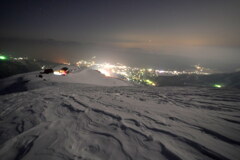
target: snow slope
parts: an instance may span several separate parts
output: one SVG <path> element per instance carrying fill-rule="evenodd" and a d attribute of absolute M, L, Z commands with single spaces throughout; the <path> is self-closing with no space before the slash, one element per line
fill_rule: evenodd
<path fill-rule="evenodd" d="M 0 98 L 0 156 L 2 160 L 101 160 L 157 160 L 161 159 L 182 160 L 209 160 L 213 159 L 222 160 L 229 159 L 234 160 L 238 160 L 240 156 L 240 91 L 236 90 L 216 89 L 187 87 L 183 88 L 179 87 L 158 87 L 160 88 L 132 86 L 116 87 L 96 86 L 96 82 L 90 82 L 94 85 L 75 83 L 66 83 L 68 80 L 56 80 L 50 76 L 42 78 L 35 77 L 36 73 L 29 73 L 12 77 L 1 82 L 2 86 L 2 90 Z M 95 78 L 95 72 L 89 71 L 76 73 L 73 77 L 78 75 Z M 7 93 L 6 88 L 12 91 Z"/>
<path fill-rule="evenodd" d="M 99 72 L 94 70 L 89 69 L 81 70 L 77 67 L 71 66 L 67 66 L 70 70 L 71 72 L 65 76 L 60 76 L 52 74 L 40 74 L 44 77 L 41 78 L 39 77 L 40 73 L 39 71 L 30 73 L 20 74 L 4 79 L 0 79 L 0 94 L 9 93 L 18 91 L 22 91 L 36 88 L 48 86 L 53 83 L 74 83 L 89 84 L 97 86 L 133 86 L 130 82 L 123 80 L 110 77 L 107 77 Z M 63 66 L 59 65 L 61 66 L 55 67 L 55 70 L 60 70 Z"/>
<path fill-rule="evenodd" d="M 46 79 L 52 81 L 57 82 L 76 83 L 80 83 L 96 85 L 103 86 L 129 86 L 131 85 L 129 82 L 118 79 L 113 78 L 104 76 L 104 75 L 97 71 L 89 69 L 84 69 L 86 70 L 80 71 L 70 72 L 68 75 L 64 76 L 58 76 L 50 74 L 49 75 L 45 75 Z"/>

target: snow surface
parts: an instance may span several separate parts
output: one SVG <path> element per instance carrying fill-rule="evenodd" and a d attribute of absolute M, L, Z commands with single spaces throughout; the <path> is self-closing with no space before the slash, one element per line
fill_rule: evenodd
<path fill-rule="evenodd" d="M 184 87 L 153 87 L 131 86 L 122 86 L 130 83 L 119 80 L 105 77 L 100 75 L 96 71 L 84 70 L 65 76 L 44 75 L 43 78 L 36 77 L 37 72 L 14 76 L 0 81 L 0 160 L 7 160 L 101 160 L 163 160 L 167 159 L 176 160 L 217 160 L 238 160 L 240 156 L 240 91 L 236 90 Z"/>
<path fill-rule="evenodd" d="M 104 86 L 131 86 L 131 84 L 129 82 L 115 78 L 107 77 L 96 70 L 87 69 L 83 70 L 79 70 L 79 68 L 74 66 L 66 66 L 69 68 L 70 72 L 68 75 L 64 76 L 57 76 L 52 74 L 44 75 L 45 79 L 56 82 L 76 83 L 82 83 L 95 85 Z M 56 69 L 54 70 L 58 70 L 62 68 L 64 66 L 59 66 L 54 68 Z"/>
<path fill-rule="evenodd" d="M 97 85 L 104 86 L 129 86 L 131 85 L 129 82 L 118 79 L 113 78 L 104 76 L 104 75 L 97 71 L 95 70 L 88 69 L 78 72 L 71 73 L 65 76 L 58 76 L 52 75 L 52 74 L 47 76 L 47 80 L 48 79 L 55 82 L 59 82 L 74 83 L 81 83 Z"/>

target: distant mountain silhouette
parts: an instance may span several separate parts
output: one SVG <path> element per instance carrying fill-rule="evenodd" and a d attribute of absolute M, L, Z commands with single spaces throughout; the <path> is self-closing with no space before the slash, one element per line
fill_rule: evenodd
<path fill-rule="evenodd" d="M 40 60 L 35 61 L 31 60 L 27 60 L 15 61 L 9 60 L 11 61 L 1 61 L 0 66 L 0 78 L 3 78 L 11 76 L 17 74 L 30 72 L 40 70 L 42 66 L 53 67 L 57 65 L 59 65 L 58 64 L 51 62 Z"/>

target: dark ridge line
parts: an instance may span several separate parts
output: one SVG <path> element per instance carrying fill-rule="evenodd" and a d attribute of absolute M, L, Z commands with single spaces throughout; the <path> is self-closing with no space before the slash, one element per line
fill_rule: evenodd
<path fill-rule="evenodd" d="M 73 99 L 74 102 L 77 103 L 82 106 L 86 108 L 92 108 L 87 105 L 79 101 L 74 97 L 73 96 L 69 96 L 69 98 Z"/>
<path fill-rule="evenodd" d="M 169 126 L 167 124 L 160 122 L 150 117 L 144 115 L 140 115 L 146 118 L 151 120 L 157 124 L 165 126 Z"/>
<path fill-rule="evenodd" d="M 218 134 L 218 133 L 211 130 L 205 128 L 199 127 L 202 131 L 215 137 L 218 139 L 234 145 L 240 145 L 240 142 L 233 140 L 220 134 Z"/>
<path fill-rule="evenodd" d="M 235 145 L 240 145 L 240 142 L 233 140 L 229 138 L 214 131 L 210 130 L 206 128 L 200 127 L 202 126 L 197 126 L 186 122 L 175 117 L 169 117 L 171 120 L 178 121 L 193 127 L 199 128 L 202 132 L 206 132 L 205 133 L 210 135 L 218 139 L 227 143 L 229 143 Z"/>
<path fill-rule="evenodd" d="M 195 100 L 195 102 L 203 104 L 212 105 L 216 105 L 216 103 L 213 103 L 199 100 Z M 225 105 L 227 104 L 217 103 L 221 105 Z M 211 100 L 212 100 L 212 99 L 211 98 Z"/>
<path fill-rule="evenodd" d="M 24 130 L 24 124 L 25 124 L 23 120 L 21 120 L 21 123 L 16 126 L 16 129 L 19 134 L 23 132 Z"/>
<path fill-rule="evenodd" d="M 85 112 L 81 110 L 76 108 L 71 105 L 70 105 L 63 103 L 62 102 L 62 107 L 66 108 L 67 109 L 71 112 L 75 112 L 78 113 Z"/>
<path fill-rule="evenodd" d="M 112 135 L 107 133 L 98 132 L 94 131 L 89 131 L 95 134 L 101 135 L 106 137 L 110 137 L 116 140 L 119 144 L 123 153 L 124 153 L 127 158 L 127 159 L 132 160 L 134 160 L 132 158 L 125 150 L 122 143 L 121 142 L 121 141 Z"/>
<path fill-rule="evenodd" d="M 137 120 L 133 119 L 129 118 L 131 119 L 123 119 L 126 121 L 132 121 L 135 125 L 139 127 L 140 125 L 140 124 Z"/>
<path fill-rule="evenodd" d="M 221 102 L 240 102 L 240 100 L 236 99 L 236 98 L 231 98 L 231 97 L 228 97 L 226 98 L 226 97 L 218 97 L 210 100 L 221 101 Z M 224 101 L 222 99 L 224 98 Z M 217 98 L 219 98 L 217 99 Z"/>
<path fill-rule="evenodd" d="M 240 118 L 240 116 L 236 115 L 233 115 L 233 117 L 235 117 Z M 228 116 L 229 116 L 229 115 L 228 114 Z"/>
<path fill-rule="evenodd" d="M 78 96 L 85 97 L 91 100 L 95 100 L 97 98 L 95 97 L 96 98 L 89 97 L 91 96 L 80 94 L 78 94 Z M 71 95 L 71 97 L 72 97 L 72 96 Z"/>
<path fill-rule="evenodd" d="M 91 107 L 92 111 L 99 113 L 101 113 L 110 117 L 119 121 L 122 119 L 121 117 L 117 115 L 113 115 L 112 113 L 109 113 L 99 109 L 92 108 Z"/>
<path fill-rule="evenodd" d="M 162 130 L 162 129 L 147 127 L 149 126 L 145 126 L 146 128 L 155 132 L 161 133 L 166 135 L 169 136 L 176 138 L 180 141 L 189 145 L 197 150 L 203 154 L 204 154 L 215 160 L 231 160 L 227 158 L 209 149 L 208 149 L 202 145 L 188 139 L 181 136 L 179 136 L 168 131 Z"/>
<path fill-rule="evenodd" d="M 191 126 L 194 127 L 199 128 L 202 132 L 206 132 L 205 133 L 210 135 L 218 139 L 227 143 L 229 143 L 235 145 L 240 145 L 240 142 L 233 140 L 214 131 L 198 126 L 188 123 L 175 117 L 169 117 L 170 119 L 178 121 Z"/>
<path fill-rule="evenodd" d="M 121 125 L 120 128 L 125 131 L 128 130 L 129 130 L 144 137 L 147 141 L 150 141 L 152 139 L 150 137 L 134 129 L 130 127 L 125 125 Z"/>
<path fill-rule="evenodd" d="M 141 117 L 144 117 L 156 123 L 157 124 L 165 126 L 168 126 L 166 124 L 158 121 L 150 117 L 144 115 L 138 112 L 134 111 L 133 113 L 137 113 L 135 114 Z M 98 101 L 98 103 L 99 103 L 105 106 L 114 106 L 120 108 L 120 106 L 114 104 L 108 105 L 104 103 Z"/>
<path fill-rule="evenodd" d="M 240 125 L 240 121 L 232 120 L 225 118 L 217 117 L 220 118 L 226 121 Z"/>
<path fill-rule="evenodd" d="M 104 114 L 105 115 L 110 116 L 110 117 L 119 121 L 122 119 L 120 116 L 116 115 L 114 115 L 111 113 L 106 112 L 102 110 L 90 107 L 87 105 L 79 101 L 74 97 L 70 96 L 69 98 L 73 99 L 74 101 L 75 102 L 81 105 L 86 108 L 88 108 L 95 112 Z"/>
<path fill-rule="evenodd" d="M 182 160 L 182 159 L 171 151 L 163 144 L 159 142 L 160 147 L 161 145 L 162 151 L 161 152 L 167 159 L 172 160 Z"/>
<path fill-rule="evenodd" d="M 26 156 L 29 151 L 30 151 L 34 144 L 34 141 L 39 137 L 37 136 L 32 136 L 32 140 L 18 150 L 18 153 L 16 157 L 15 156 L 15 160 L 20 160 L 25 156 Z"/>

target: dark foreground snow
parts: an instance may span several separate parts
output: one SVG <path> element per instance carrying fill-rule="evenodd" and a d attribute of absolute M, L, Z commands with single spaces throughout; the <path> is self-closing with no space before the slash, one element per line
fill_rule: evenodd
<path fill-rule="evenodd" d="M 104 87 L 89 85 L 57 82 L 41 81 L 43 87 L 36 87 L 32 89 L 18 91 L 17 93 L 3 93 L 0 97 L 0 160 L 58 160 L 112 160 L 163 160 L 167 159 L 176 160 L 209 160 L 207 159 L 223 160 L 227 159 L 236 160 L 240 159 L 240 90 L 235 90 L 219 89 L 199 88 L 161 87 L 157 88 L 133 86 L 117 87 Z M 23 81 L 27 84 L 30 81 Z M 32 85 L 24 86 L 27 88 Z"/>

